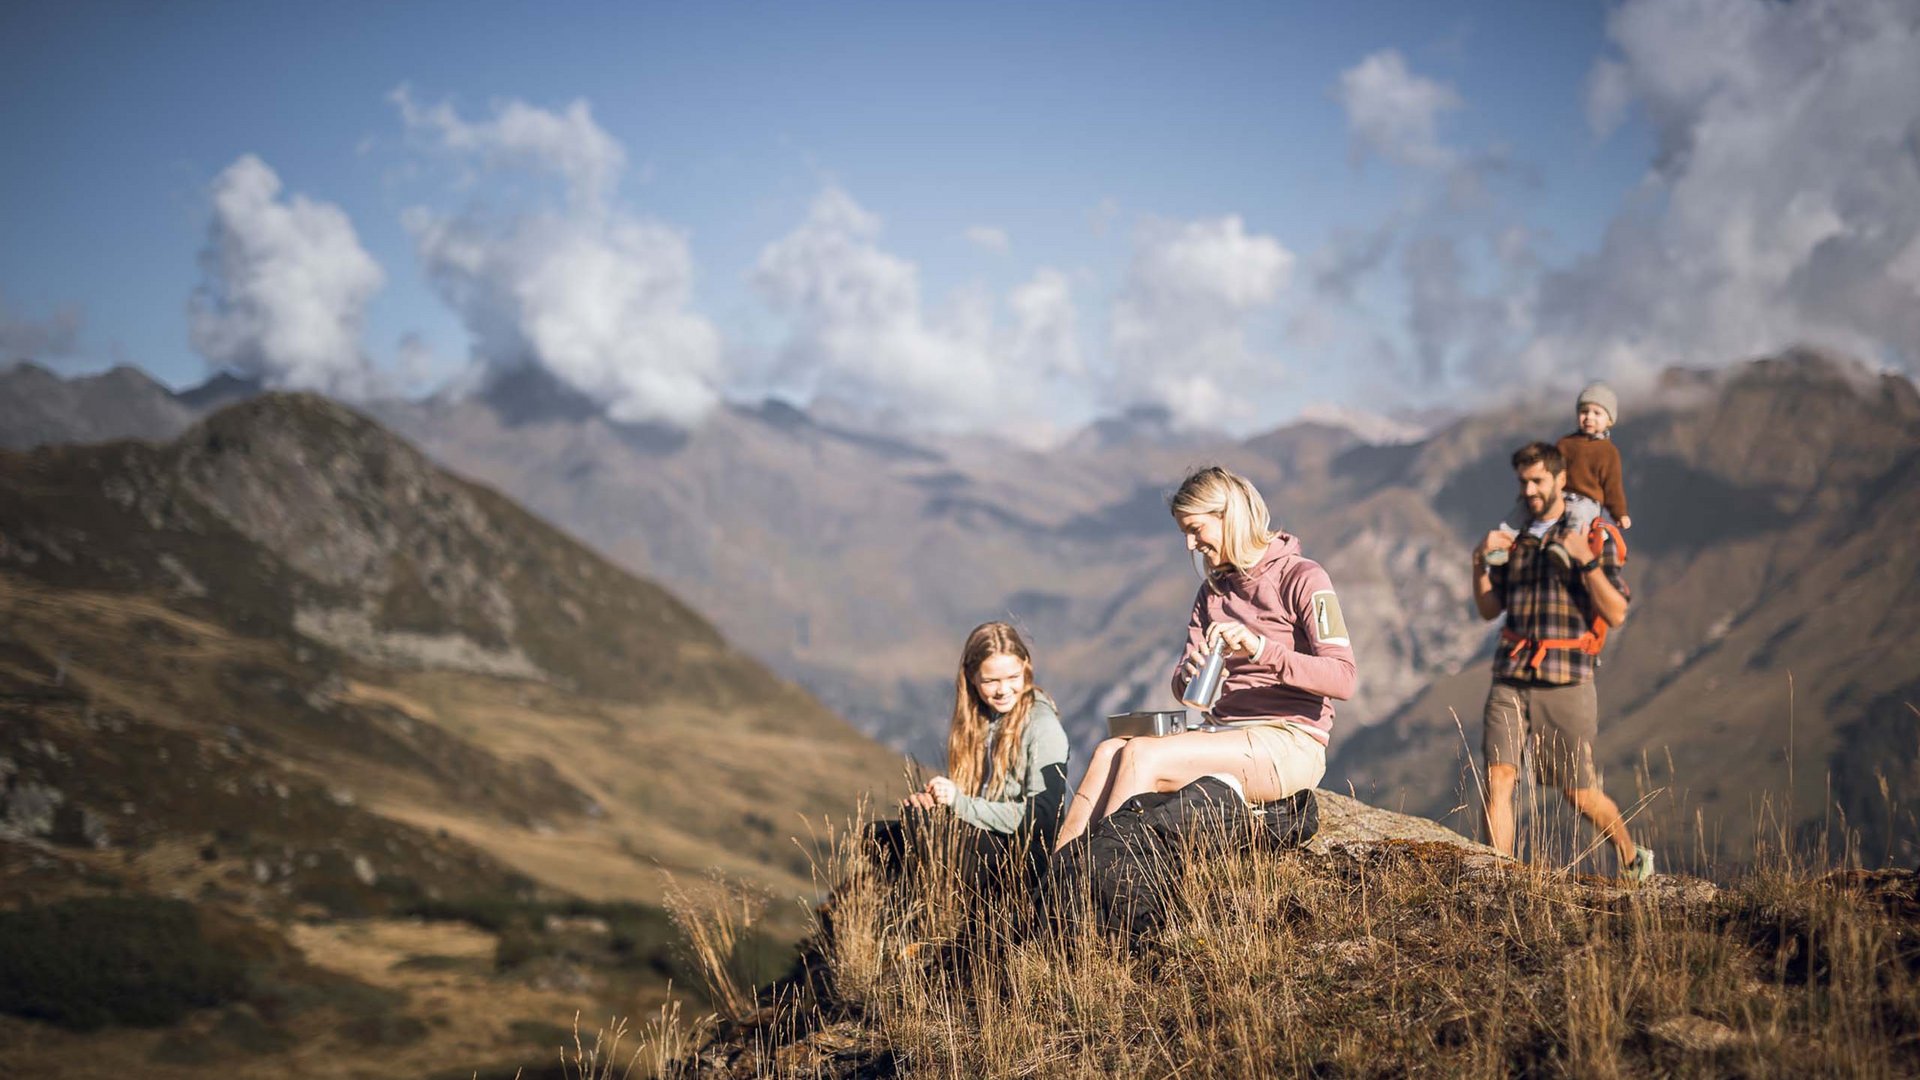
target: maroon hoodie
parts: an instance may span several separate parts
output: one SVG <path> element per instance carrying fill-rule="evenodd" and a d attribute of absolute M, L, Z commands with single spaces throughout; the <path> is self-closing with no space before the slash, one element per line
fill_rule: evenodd
<path fill-rule="evenodd" d="M 1280 532 L 1270 543 L 1260 561 L 1249 572 L 1231 568 L 1218 574 L 1197 593 L 1189 621 L 1188 648 L 1204 652 L 1205 630 L 1215 622 L 1238 621 L 1267 640 L 1256 659 L 1232 656 L 1227 660 L 1224 687 L 1211 716 L 1222 723 L 1262 720 L 1292 720 L 1311 727 L 1323 743 L 1329 739 L 1334 710 L 1330 699 L 1348 699 L 1356 687 L 1356 668 L 1348 634 L 1329 576 L 1319 564 L 1302 556 L 1297 538 Z M 1178 663 L 1172 681 L 1176 701 L 1184 689 L 1188 678 Z"/>

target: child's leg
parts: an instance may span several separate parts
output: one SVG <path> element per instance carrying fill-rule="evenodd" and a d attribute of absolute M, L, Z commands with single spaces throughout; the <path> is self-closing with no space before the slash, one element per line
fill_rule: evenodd
<path fill-rule="evenodd" d="M 1569 493 L 1561 520 L 1552 530 L 1546 548 L 1547 554 L 1557 563 L 1565 567 L 1572 567 L 1572 557 L 1560 541 L 1571 534 L 1585 536 L 1589 531 L 1600 509 L 1599 505 L 1590 499 L 1573 493 Z"/>
<path fill-rule="evenodd" d="M 1511 537 L 1518 537 L 1519 528 L 1528 522 L 1530 514 L 1523 499 L 1516 499 L 1515 503 L 1495 530 Z M 1488 566 L 1504 565 L 1510 555 L 1506 550 L 1488 551 L 1485 561 Z"/>
<path fill-rule="evenodd" d="M 1582 498 L 1577 500 L 1571 499 L 1567 500 L 1567 510 L 1562 523 L 1563 535 L 1568 534 L 1584 535 L 1590 531 L 1594 521 L 1603 513 L 1603 507 L 1590 499 Z"/>

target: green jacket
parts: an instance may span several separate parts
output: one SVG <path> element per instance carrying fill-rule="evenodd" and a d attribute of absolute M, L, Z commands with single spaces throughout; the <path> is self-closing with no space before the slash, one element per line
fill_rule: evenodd
<path fill-rule="evenodd" d="M 1049 841 L 1057 830 L 1067 793 L 1066 782 L 1069 743 L 1053 702 L 1043 693 L 1035 696 L 1022 737 L 1022 745 L 1011 761 L 1008 774 L 984 785 L 979 793 L 957 795 L 951 808 L 960 819 L 987 831 L 1011 834 L 1030 828 L 1039 830 Z M 986 753 L 991 757 L 1002 721 L 996 718 L 989 726 Z"/>

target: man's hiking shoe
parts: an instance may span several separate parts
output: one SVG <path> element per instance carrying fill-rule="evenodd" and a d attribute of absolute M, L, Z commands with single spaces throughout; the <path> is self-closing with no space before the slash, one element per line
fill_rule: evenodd
<path fill-rule="evenodd" d="M 1563 569 L 1571 569 L 1575 562 L 1565 547 L 1559 541 L 1551 541 L 1545 545 L 1545 552 L 1550 557 Z"/>
<path fill-rule="evenodd" d="M 1635 884 L 1642 884 L 1655 875 L 1654 854 L 1651 849 L 1643 846 L 1636 846 L 1634 859 L 1621 868 L 1621 878 Z"/>

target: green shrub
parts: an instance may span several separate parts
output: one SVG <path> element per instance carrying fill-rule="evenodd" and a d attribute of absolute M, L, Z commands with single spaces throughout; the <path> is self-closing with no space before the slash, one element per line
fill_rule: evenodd
<path fill-rule="evenodd" d="M 246 988 L 242 961 L 212 946 L 204 937 L 198 915 L 189 903 L 169 899 L 109 896 L 77 898 L 0 914 L 0 1012 L 41 1020 L 78 1030 L 92 1030 L 113 1024 L 157 1026 L 173 1023 L 189 1010 L 236 1000 Z"/>

